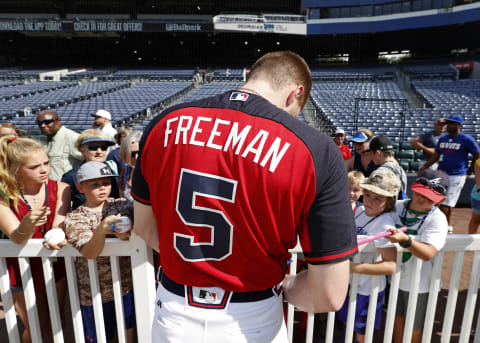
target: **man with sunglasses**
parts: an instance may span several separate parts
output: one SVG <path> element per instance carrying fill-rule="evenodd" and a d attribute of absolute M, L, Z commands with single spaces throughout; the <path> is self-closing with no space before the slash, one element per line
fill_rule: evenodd
<path fill-rule="evenodd" d="M 335 132 L 334 142 L 338 147 L 344 159 L 345 160 L 349 159 L 352 155 L 350 150 L 348 146 L 344 143 L 345 137 L 345 133 L 343 129 L 338 128 Z"/>
<path fill-rule="evenodd" d="M 426 163 L 418 171 L 418 175 L 421 176 L 423 172 L 437 161 L 439 164 L 438 169 L 444 171 L 449 177 L 449 189 L 445 200 L 441 203 L 439 207 L 446 215 L 449 225 L 449 232 L 453 232 L 453 228 L 450 225 L 450 218 L 452 210 L 455 207 L 467 178 L 472 174 L 475 162 L 480 155 L 480 148 L 474 138 L 461 132 L 461 127 L 463 123 L 463 119 L 459 114 L 455 114 L 446 119 L 447 125 L 446 129 L 447 134 L 441 137 L 438 142 L 434 153 Z M 469 167 L 468 155 L 472 154 L 472 161 Z"/>
<path fill-rule="evenodd" d="M 83 159 L 82 154 L 74 146 L 79 134 L 63 126 L 57 113 L 49 110 L 38 113 L 36 123 L 43 135 L 47 137 L 46 147 L 50 158 L 50 167 L 51 165 L 50 179 L 57 181 L 59 181 L 64 173 L 68 171 L 80 163 Z"/>
<path fill-rule="evenodd" d="M 93 114 L 92 115 L 94 118 L 92 125 L 92 128 L 95 128 L 100 130 L 106 134 L 111 140 L 114 140 L 115 135 L 117 134 L 117 130 L 112 126 L 111 121 L 112 117 L 110 113 L 110 112 L 107 111 L 102 109 L 99 109 Z"/>

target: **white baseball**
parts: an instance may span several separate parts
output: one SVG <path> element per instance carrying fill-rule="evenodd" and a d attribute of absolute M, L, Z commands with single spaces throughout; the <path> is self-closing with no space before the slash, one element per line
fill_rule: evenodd
<path fill-rule="evenodd" d="M 65 238 L 65 234 L 63 230 L 59 228 L 55 228 L 46 232 L 44 236 L 44 241 L 48 243 L 50 245 L 57 245 L 62 242 Z"/>
<path fill-rule="evenodd" d="M 115 231 L 119 233 L 122 233 L 127 232 L 131 229 L 132 225 L 131 221 L 128 216 L 123 216 L 118 218 L 119 221 L 115 223 Z"/>

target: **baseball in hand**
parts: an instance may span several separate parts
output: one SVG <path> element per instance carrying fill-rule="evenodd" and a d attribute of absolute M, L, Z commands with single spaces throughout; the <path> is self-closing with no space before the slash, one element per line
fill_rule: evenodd
<path fill-rule="evenodd" d="M 126 216 L 123 216 L 118 218 L 119 221 L 115 223 L 115 231 L 119 233 L 124 233 L 129 231 L 130 229 L 131 231 L 132 224 L 130 219 Z"/>
<path fill-rule="evenodd" d="M 44 241 L 50 245 L 57 245 L 63 241 L 65 240 L 65 234 L 63 230 L 59 228 L 55 228 L 46 232 L 44 236 Z"/>

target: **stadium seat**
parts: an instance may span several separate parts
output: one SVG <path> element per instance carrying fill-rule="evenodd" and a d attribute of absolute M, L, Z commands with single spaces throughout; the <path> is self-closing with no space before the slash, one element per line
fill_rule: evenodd
<path fill-rule="evenodd" d="M 413 161 L 415 158 L 415 152 L 412 150 L 399 150 L 397 154 L 398 158 L 404 160 L 409 160 Z"/>
<path fill-rule="evenodd" d="M 417 172 L 420 166 L 421 162 L 422 161 L 413 161 L 409 163 L 409 168 L 411 172 Z"/>

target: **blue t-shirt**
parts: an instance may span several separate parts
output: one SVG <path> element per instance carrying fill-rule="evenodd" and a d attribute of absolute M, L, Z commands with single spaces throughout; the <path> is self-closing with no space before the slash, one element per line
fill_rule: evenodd
<path fill-rule="evenodd" d="M 440 154 L 439 163 L 439 169 L 445 172 L 449 175 L 466 175 L 468 167 L 468 154 L 475 154 L 479 152 L 480 148 L 476 141 L 470 136 L 460 132 L 457 136 L 453 136 L 447 135 L 441 136 L 437 144 L 435 151 Z"/>

